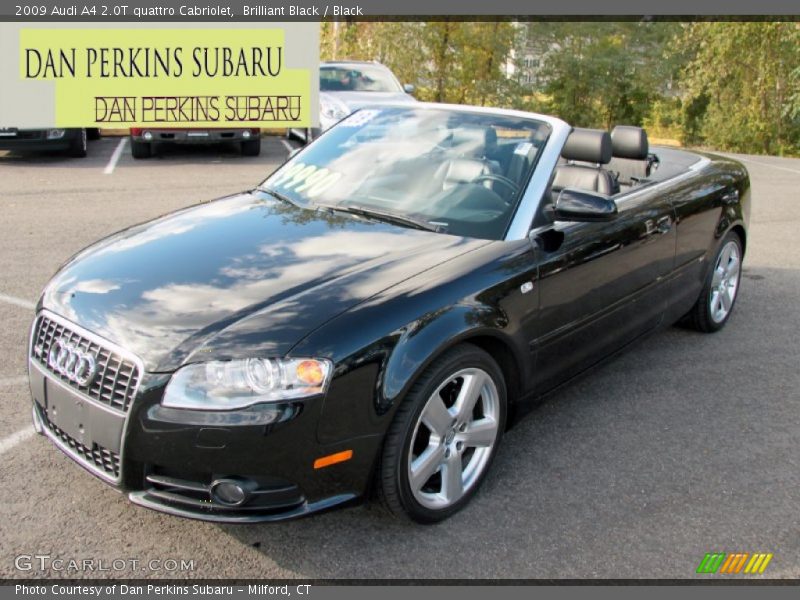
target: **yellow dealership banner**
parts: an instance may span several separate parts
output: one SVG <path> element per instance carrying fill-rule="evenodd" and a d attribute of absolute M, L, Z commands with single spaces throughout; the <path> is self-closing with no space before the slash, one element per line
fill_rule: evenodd
<path fill-rule="evenodd" d="M 22 28 L 19 33 L 19 75 L 22 82 L 53 81 L 55 89 L 55 127 L 225 127 L 312 127 L 312 87 L 315 96 L 319 64 L 309 64 L 307 57 L 292 57 L 287 52 L 284 28 L 271 27 L 260 29 L 159 29 L 54 29 Z"/>

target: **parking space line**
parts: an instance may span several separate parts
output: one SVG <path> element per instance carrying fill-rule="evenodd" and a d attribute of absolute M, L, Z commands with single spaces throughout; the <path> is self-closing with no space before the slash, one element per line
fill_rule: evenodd
<path fill-rule="evenodd" d="M 122 137 L 119 142 L 111 156 L 108 163 L 105 168 L 103 172 L 107 175 L 112 174 L 120 158 L 128 139 L 127 137 Z"/>
<path fill-rule="evenodd" d="M 800 175 L 800 170 L 782 166 L 772 164 L 765 162 L 753 160 L 748 158 L 744 158 L 736 156 L 735 159 L 743 162 L 747 162 L 776 169 L 781 170 Z"/>
<path fill-rule="evenodd" d="M 20 443 L 31 437 L 36 433 L 32 425 L 8 436 L 0 441 L 0 455 L 1 455 L 10 450 Z"/>
<path fill-rule="evenodd" d="M 0 293 L 0 302 L 2 302 L 13 305 L 32 310 L 35 309 L 35 303 L 16 297 Z"/>
<path fill-rule="evenodd" d="M 28 382 L 27 376 L 23 376 L 19 376 L 0 379 L 0 388 L 5 387 L 23 384 Z"/>
<path fill-rule="evenodd" d="M 289 153 L 290 153 L 295 149 L 293 145 L 287 140 L 285 139 L 281 139 L 280 141 Z"/>

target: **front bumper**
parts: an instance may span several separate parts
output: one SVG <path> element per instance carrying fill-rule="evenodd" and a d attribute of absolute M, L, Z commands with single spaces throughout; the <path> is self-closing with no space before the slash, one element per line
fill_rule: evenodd
<path fill-rule="evenodd" d="M 53 139 L 47 139 L 47 130 L 20 130 L 12 137 L 0 136 L 0 150 L 21 151 L 19 152 L 34 151 L 57 151 L 66 150 L 70 148 L 74 140 L 79 136 L 80 130 L 72 129 L 67 129 L 62 137 Z"/>
<path fill-rule="evenodd" d="M 143 373 L 127 413 L 102 404 L 54 373 L 31 352 L 29 361 L 34 427 L 85 470 L 125 493 L 135 504 L 178 516 L 227 523 L 250 523 L 296 518 L 358 499 L 367 491 L 373 462 L 382 437 L 371 434 L 327 445 L 317 442 L 317 430 L 323 403 L 321 396 L 297 402 L 258 405 L 240 410 L 220 412 L 168 409 L 159 404 L 170 375 Z M 211 490 L 220 480 L 243 482 L 249 493 L 245 502 L 236 505 L 226 504 Z M 319 469 L 314 467 L 315 459 L 346 450 L 352 450 L 351 460 Z M 69 325 L 81 335 L 89 335 L 73 325 Z M 37 338 L 35 324 L 32 348 Z"/>
<path fill-rule="evenodd" d="M 227 142 L 237 142 L 255 140 L 259 139 L 261 132 L 257 129 L 245 129 L 237 128 L 225 129 L 221 128 L 199 129 L 188 129 L 144 128 L 131 133 L 131 139 L 140 142 L 155 143 L 198 144 L 209 144 Z"/>

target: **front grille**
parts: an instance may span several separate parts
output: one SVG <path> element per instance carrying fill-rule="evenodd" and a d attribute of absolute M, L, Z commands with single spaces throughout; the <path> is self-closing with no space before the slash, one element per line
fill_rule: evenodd
<path fill-rule="evenodd" d="M 45 139 L 45 131 L 39 130 L 35 130 L 27 131 L 23 130 L 17 132 L 17 136 L 16 139 L 31 140 L 41 140 Z"/>
<path fill-rule="evenodd" d="M 40 365 L 54 378 L 85 394 L 90 398 L 124 413 L 128 412 L 140 378 L 140 370 L 135 362 L 74 329 L 58 320 L 43 314 L 38 317 L 31 350 L 31 358 Z M 83 351 L 94 355 L 98 369 L 97 374 L 87 386 L 82 386 L 52 369 L 48 363 L 48 357 L 51 346 L 60 339 Z"/>
<path fill-rule="evenodd" d="M 101 470 L 115 479 L 119 477 L 120 469 L 120 455 L 105 448 L 94 442 L 91 448 L 84 445 L 63 431 L 45 417 L 45 423 L 51 432 L 67 446 L 78 457 Z"/>

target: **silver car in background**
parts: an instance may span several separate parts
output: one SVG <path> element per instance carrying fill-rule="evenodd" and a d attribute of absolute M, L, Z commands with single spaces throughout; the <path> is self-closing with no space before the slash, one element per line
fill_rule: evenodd
<path fill-rule="evenodd" d="M 416 101 L 413 96 L 414 86 L 409 84 L 402 85 L 388 67 L 378 62 L 338 61 L 320 63 L 320 128 L 290 129 L 286 132 L 288 137 L 296 137 L 308 143 L 339 121 L 356 110 L 368 106 L 403 103 Z"/>

